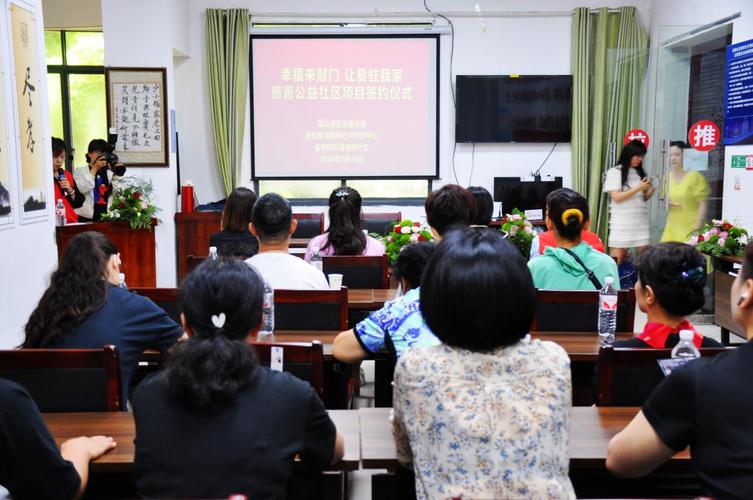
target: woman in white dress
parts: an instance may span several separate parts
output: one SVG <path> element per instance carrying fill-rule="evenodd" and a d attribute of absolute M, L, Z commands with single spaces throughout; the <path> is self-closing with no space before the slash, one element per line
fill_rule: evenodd
<path fill-rule="evenodd" d="M 610 226 L 608 242 L 610 255 L 616 259 L 619 265 L 624 258 L 627 249 L 636 248 L 639 253 L 650 243 L 648 212 L 648 201 L 656 190 L 643 169 L 642 162 L 647 150 L 645 145 L 641 141 L 633 140 L 623 147 L 617 165 L 607 170 L 604 183 L 603 191 L 610 194 Z"/>

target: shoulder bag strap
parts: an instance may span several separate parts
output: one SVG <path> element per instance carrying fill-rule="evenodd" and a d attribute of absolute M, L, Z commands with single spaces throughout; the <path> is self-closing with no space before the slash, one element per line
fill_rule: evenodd
<path fill-rule="evenodd" d="M 567 248 L 563 248 L 567 253 L 571 255 L 582 268 L 583 268 L 592 284 L 597 290 L 601 290 L 602 286 L 595 274 L 592 270 L 588 268 L 585 264 L 574 252 Z"/>

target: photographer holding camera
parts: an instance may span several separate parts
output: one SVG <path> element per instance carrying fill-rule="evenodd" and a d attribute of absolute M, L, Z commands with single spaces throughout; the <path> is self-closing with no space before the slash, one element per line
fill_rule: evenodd
<path fill-rule="evenodd" d="M 74 177 L 79 190 L 85 197 L 84 204 L 76 210 L 80 222 L 99 221 L 102 215 L 107 212 L 109 200 L 113 189 L 112 185 L 113 179 L 117 180 L 125 174 L 126 167 L 118 161 L 118 156 L 113 153 L 115 140 L 108 142 L 102 139 L 93 139 L 88 146 L 88 153 L 86 154 L 87 166 L 76 168 L 74 172 Z"/>

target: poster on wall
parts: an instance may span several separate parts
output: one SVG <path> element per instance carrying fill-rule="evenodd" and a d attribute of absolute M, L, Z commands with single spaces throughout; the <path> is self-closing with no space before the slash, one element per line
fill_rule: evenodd
<path fill-rule="evenodd" d="M 753 144 L 753 39 L 727 46 L 727 67 L 724 115 L 724 145 L 746 145 Z"/>
<path fill-rule="evenodd" d="M 114 128 L 118 136 L 115 151 L 119 156 L 120 161 L 131 166 L 169 166 L 168 155 L 167 120 L 166 68 L 119 68 L 109 67 L 105 71 L 107 102 L 107 112 L 108 128 Z"/>
<path fill-rule="evenodd" d="M 0 73 L 0 229 L 7 227 L 11 227 L 14 218 L 12 200 L 13 198 L 10 177 L 10 160 L 8 144 L 13 142 L 8 142 L 6 120 L 8 116 L 8 108 L 5 104 L 5 87 L 3 75 Z"/>
<path fill-rule="evenodd" d="M 37 45 L 37 21 L 32 11 L 17 4 L 11 3 L 10 12 L 12 31 L 12 40 L 18 120 L 20 163 L 19 188 L 21 204 L 21 221 L 47 218 L 46 206 L 47 202 L 46 189 L 48 175 L 45 175 L 45 153 L 50 154 L 43 147 L 41 107 L 47 104 L 41 100 L 38 90 L 40 85 L 39 56 Z"/>

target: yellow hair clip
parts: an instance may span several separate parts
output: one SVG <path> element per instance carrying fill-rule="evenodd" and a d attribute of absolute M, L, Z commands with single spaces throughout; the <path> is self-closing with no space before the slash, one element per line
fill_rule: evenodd
<path fill-rule="evenodd" d="M 571 208 L 564 211 L 561 217 L 561 219 L 564 225 L 567 226 L 570 216 L 574 215 L 578 218 L 578 222 L 581 223 L 583 222 L 583 214 L 581 210 L 576 208 Z"/>

